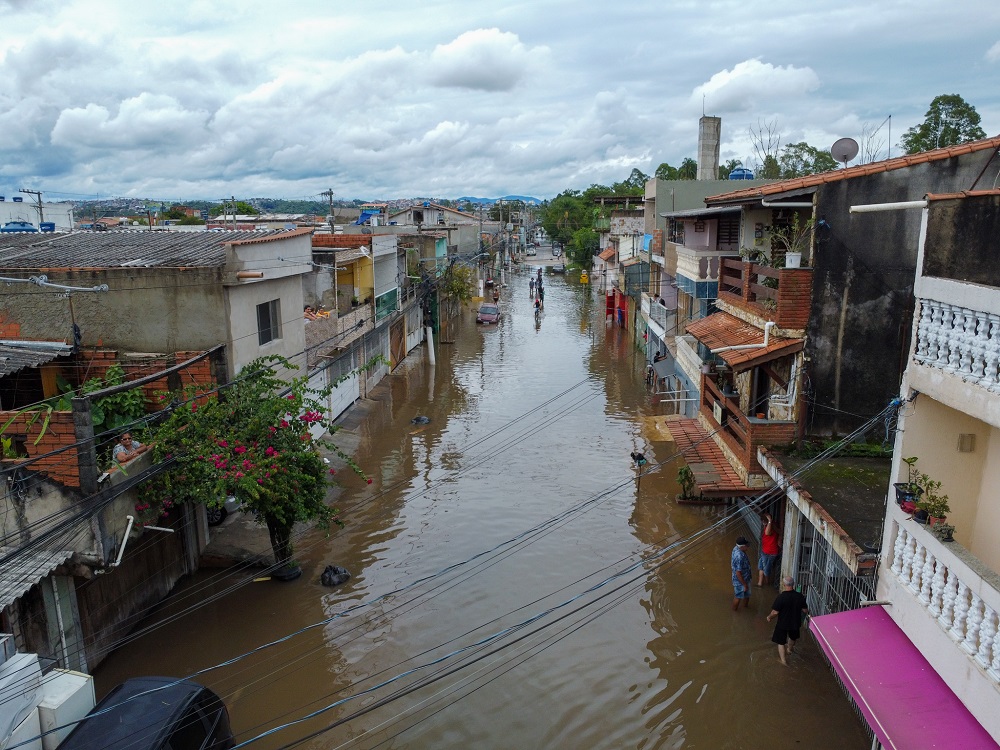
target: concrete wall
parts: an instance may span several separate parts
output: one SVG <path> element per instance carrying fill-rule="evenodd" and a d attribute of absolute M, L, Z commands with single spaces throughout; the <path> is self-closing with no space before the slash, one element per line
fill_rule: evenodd
<path fill-rule="evenodd" d="M 697 180 L 718 180 L 719 155 L 721 135 L 721 117 L 702 116 L 699 121 L 698 154 L 697 160 L 698 164 Z"/>
<path fill-rule="evenodd" d="M 810 377 L 817 401 L 809 420 L 811 431 L 817 434 L 845 434 L 865 420 L 851 415 L 877 414 L 899 391 L 912 322 L 913 290 L 921 216 L 920 209 L 850 214 L 850 205 L 918 200 L 930 193 L 943 193 L 969 189 L 994 153 L 986 150 L 945 160 L 819 185 L 816 215 L 830 226 L 818 232 L 812 265 L 815 269 L 812 304 L 806 352 L 810 361 Z"/>
<path fill-rule="evenodd" d="M 141 269 L 116 268 L 99 271 L 46 271 L 50 281 L 74 286 L 89 287 L 106 283 L 111 291 L 103 293 L 78 293 L 73 296 L 73 315 L 82 332 L 82 343 L 86 346 L 102 346 L 132 351 L 161 352 L 183 350 L 204 350 L 226 340 L 226 326 L 221 269 Z M 70 308 L 66 298 L 31 285 L 24 285 L 16 295 L 0 299 L 0 318 L 19 324 L 21 337 L 31 339 L 72 340 Z"/>
<path fill-rule="evenodd" d="M 229 331 L 228 336 L 232 342 L 230 356 L 231 374 L 236 374 L 244 365 L 261 356 L 278 355 L 291 359 L 305 349 L 305 335 L 303 319 L 303 299 L 302 284 L 298 275 L 226 288 Z M 280 309 L 279 317 L 281 337 L 263 345 L 259 343 L 257 320 L 257 305 L 271 301 L 278 300 Z M 303 361 L 295 361 L 295 364 L 304 365 Z"/>

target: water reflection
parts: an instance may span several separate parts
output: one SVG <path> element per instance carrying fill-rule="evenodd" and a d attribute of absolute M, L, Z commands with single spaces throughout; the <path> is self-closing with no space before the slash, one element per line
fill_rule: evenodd
<path fill-rule="evenodd" d="M 476 327 L 470 317 L 451 330 L 455 344 L 441 344 L 434 368 L 418 356 L 404 362 L 366 404 L 366 417 L 350 427 L 358 437 L 357 460 L 375 480 L 371 487 L 348 475 L 338 501 L 348 525 L 328 537 L 317 531 L 303 535 L 297 546 L 307 575 L 295 583 L 247 585 L 116 653 L 101 670 L 101 690 L 134 673 L 186 674 L 361 603 L 369 604 L 247 661 L 202 678 L 227 696 L 241 740 L 511 627 L 514 631 L 258 743 L 256 747 L 275 748 L 430 678 L 438 681 L 306 742 L 305 748 L 488 748 L 861 747 L 864 741 L 856 722 L 811 647 L 785 671 L 776 660 L 763 617 L 771 601 L 756 593 L 750 612 L 730 613 L 728 558 L 733 532 L 712 532 L 703 543 L 586 595 L 583 590 L 716 520 L 719 511 L 677 506 L 675 446 L 647 422 L 665 412 L 642 385 L 642 369 L 626 331 L 605 327 L 603 299 L 594 290 L 562 277 L 547 277 L 544 320 L 535 322 L 525 275 L 515 276 L 501 302 L 504 318 L 500 326 Z M 333 591 L 318 585 L 319 571 L 329 562 L 345 566 L 355 577 Z M 638 483 L 628 453 L 643 450 L 651 464 Z M 572 603 L 525 627 L 517 624 L 578 595 Z M 464 559 L 472 561 L 443 575 L 433 575 Z M 795 716 L 779 728 L 771 716 Z M 410 423 L 419 414 L 431 418 L 425 426 Z M 381 598 L 426 577 L 424 584 Z"/>

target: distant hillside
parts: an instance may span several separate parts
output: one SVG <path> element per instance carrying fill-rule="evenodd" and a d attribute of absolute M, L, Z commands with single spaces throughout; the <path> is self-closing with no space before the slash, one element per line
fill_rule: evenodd
<path fill-rule="evenodd" d="M 461 197 L 455 200 L 460 204 L 470 203 L 478 205 L 493 205 L 497 200 L 512 201 L 521 201 L 528 205 L 540 205 L 543 201 L 534 197 L 517 195 L 508 195 L 497 198 Z"/>

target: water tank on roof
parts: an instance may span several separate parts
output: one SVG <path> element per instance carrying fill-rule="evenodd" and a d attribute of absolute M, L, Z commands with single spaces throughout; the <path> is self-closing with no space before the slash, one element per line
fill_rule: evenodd
<path fill-rule="evenodd" d="M 23 202 L 23 197 L 15 196 L 12 198 L 13 202 Z"/>
<path fill-rule="evenodd" d="M 739 167 L 731 171 L 728 178 L 730 180 L 750 180 L 754 179 L 754 174 L 750 169 Z"/>
<path fill-rule="evenodd" d="M 55 232 L 56 226 L 54 222 L 40 222 L 39 226 L 40 232 Z"/>
<path fill-rule="evenodd" d="M 5 196 L 0 196 L 0 202 L 4 202 L 5 200 Z"/>

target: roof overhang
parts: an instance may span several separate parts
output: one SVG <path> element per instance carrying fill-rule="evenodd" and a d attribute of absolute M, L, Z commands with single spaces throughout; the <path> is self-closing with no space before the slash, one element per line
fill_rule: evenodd
<path fill-rule="evenodd" d="M 45 341 L 34 341 L 0 340 L 0 377 L 12 374 L 26 368 L 33 368 L 47 363 L 60 356 L 69 356 L 73 351 L 72 346 L 63 342 Z"/>
<path fill-rule="evenodd" d="M 708 208 L 690 209 L 676 211 L 660 212 L 660 216 L 666 218 L 679 219 L 690 218 L 694 219 L 702 217 L 711 218 L 722 214 L 739 213 L 741 209 L 739 206 L 721 206 Z"/>
<path fill-rule="evenodd" d="M 997 744 L 888 614 L 882 606 L 870 607 L 811 618 L 810 629 L 883 748 L 891 749 L 948 747 L 981 750 L 999 748 Z"/>
<path fill-rule="evenodd" d="M 19 552 L 9 548 L 0 548 L 0 559 L 6 559 L 9 554 L 12 558 L 7 560 L 0 571 L 0 611 L 5 609 L 53 571 L 72 557 L 73 551 L 57 550 L 30 550 Z"/>
<path fill-rule="evenodd" d="M 598 257 L 602 260 L 607 261 L 614 257 L 617 251 L 614 247 L 609 247 L 600 253 Z"/>
<path fill-rule="evenodd" d="M 748 370 L 754 367 L 802 351 L 804 344 L 804 339 L 787 339 L 771 335 L 766 346 L 764 346 L 765 335 L 763 330 L 728 313 L 717 312 L 687 325 L 687 332 L 719 356 L 736 372 Z M 752 348 L 726 349 L 728 347 L 754 347 Z"/>

